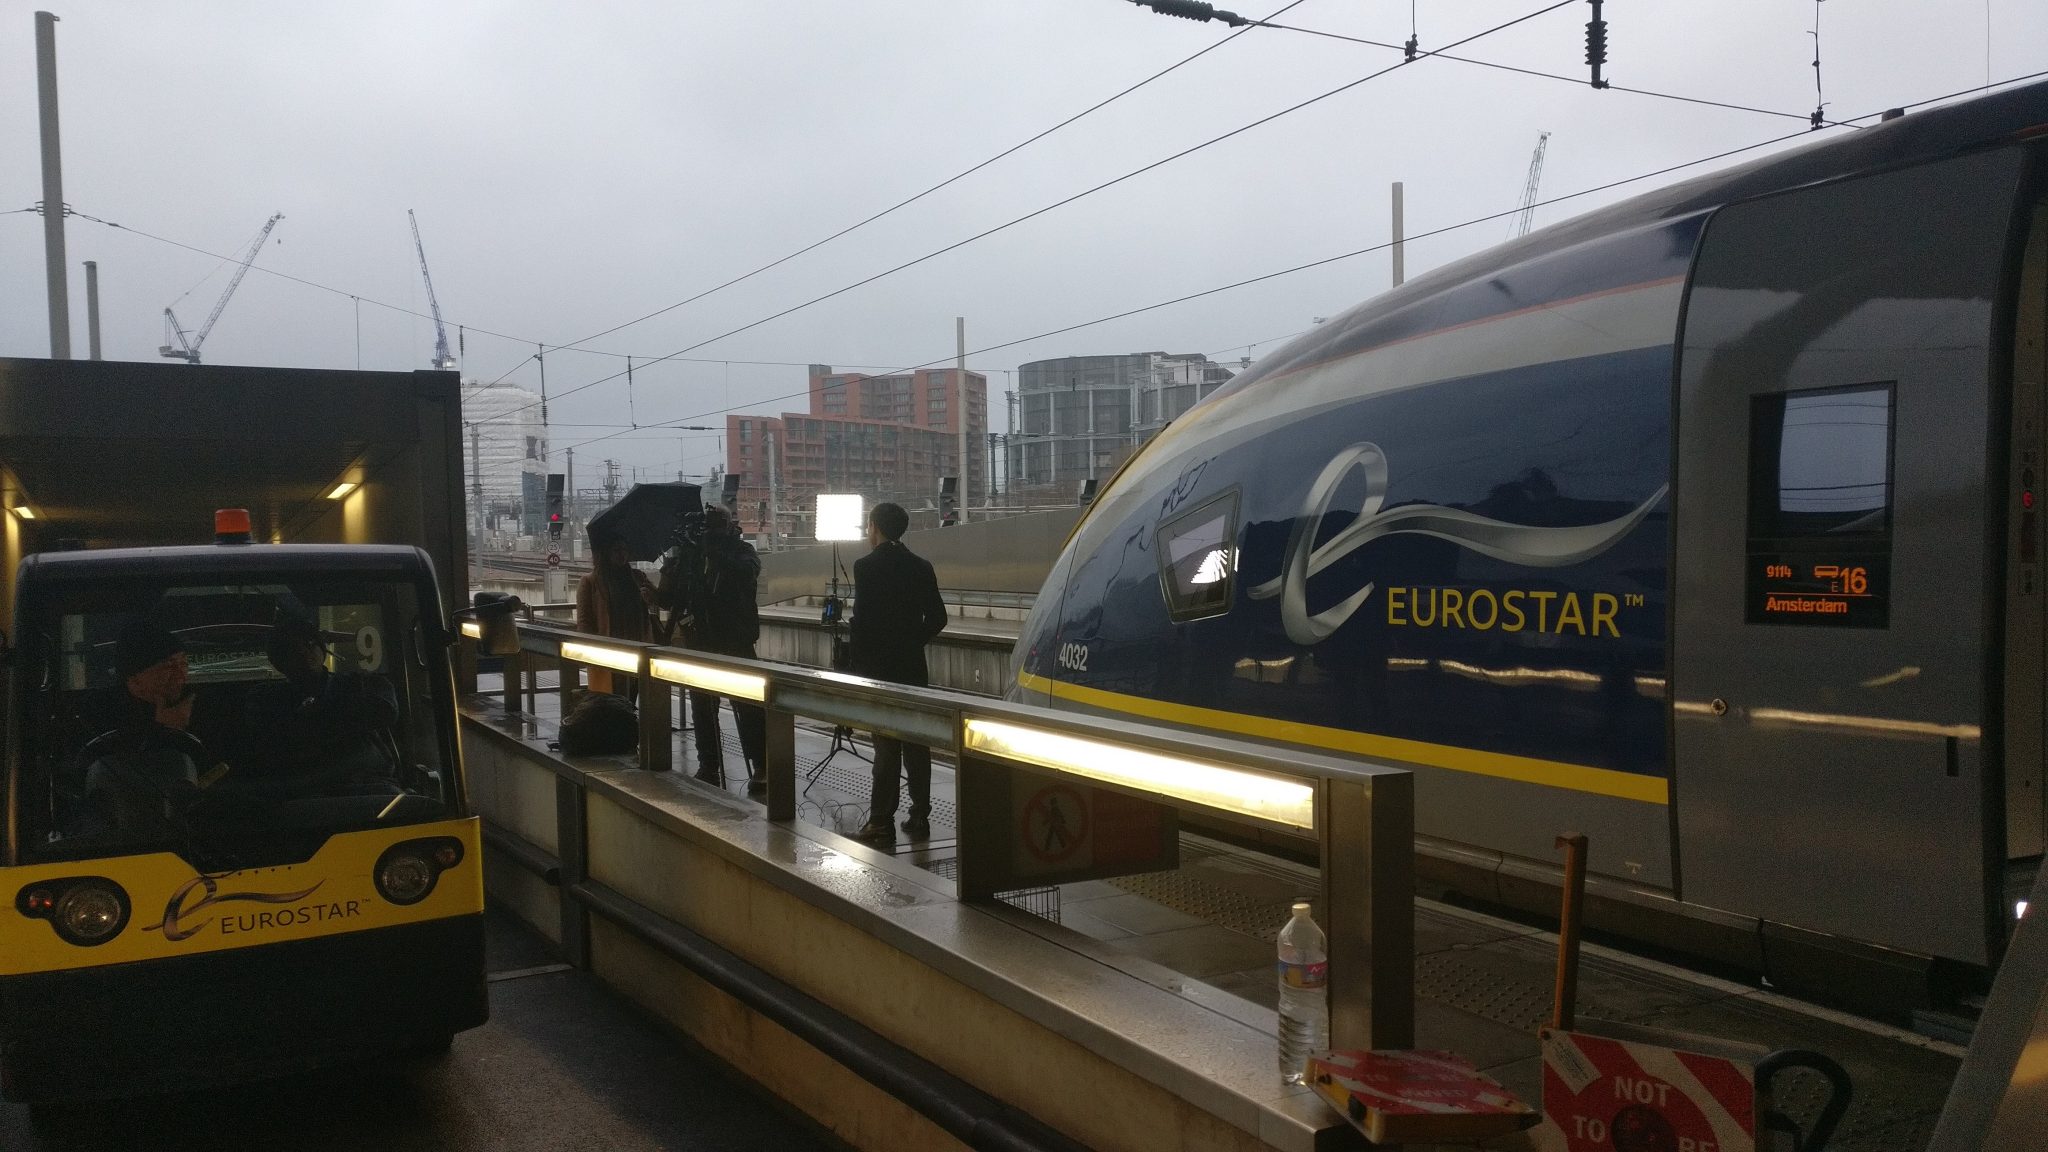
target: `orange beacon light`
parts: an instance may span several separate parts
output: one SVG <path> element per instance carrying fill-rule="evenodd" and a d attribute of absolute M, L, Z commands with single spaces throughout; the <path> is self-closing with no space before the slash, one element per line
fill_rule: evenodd
<path fill-rule="evenodd" d="M 251 519 L 247 509 L 232 508 L 216 510 L 215 515 L 216 544 L 248 544 L 252 542 Z"/>

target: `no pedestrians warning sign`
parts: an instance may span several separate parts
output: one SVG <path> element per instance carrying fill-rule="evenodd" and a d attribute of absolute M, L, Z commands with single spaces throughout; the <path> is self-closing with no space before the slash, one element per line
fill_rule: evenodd
<path fill-rule="evenodd" d="M 1066 784 L 1052 784 L 1040 788 L 1027 799 L 1020 814 L 1022 843 L 1025 851 L 1038 861 L 1054 865 L 1069 860 L 1087 843 L 1090 818 L 1089 804 L 1079 790 Z"/>
<path fill-rule="evenodd" d="M 1010 848 L 1004 855 L 1003 884 L 1011 888 L 1067 883 L 1176 867 L 1178 859 L 1178 823 L 1173 809 L 1139 797 L 1023 769 L 1009 769 L 1009 807 L 986 812 L 986 834 L 1006 837 Z"/>

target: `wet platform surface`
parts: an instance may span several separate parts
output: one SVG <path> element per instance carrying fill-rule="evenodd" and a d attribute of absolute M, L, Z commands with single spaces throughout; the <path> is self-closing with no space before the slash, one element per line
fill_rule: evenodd
<path fill-rule="evenodd" d="M 593 977 L 560 964 L 551 944 L 507 914 L 492 913 L 488 921 L 491 1021 L 457 1037 L 450 1053 L 440 1058 L 350 1066 L 230 1089 L 67 1108 L 37 1131 L 23 1105 L 0 1105 L 0 1149 L 10 1152 L 172 1152 L 185 1149 L 332 1152 L 557 1152 L 586 1149 L 614 1152 L 667 1152 L 686 1149 L 833 1150 L 845 1148 L 709 1054 L 605 988 Z"/>
<path fill-rule="evenodd" d="M 1276 935 L 1293 900 L 1319 898 L 1318 873 L 1298 864 L 1186 833 L 1180 869 L 1011 894 L 1009 903 L 1072 932 L 1069 945 L 1156 983 L 1192 978 L 1243 1000 L 1246 1019 L 1270 1022 L 1277 995 L 1273 966 Z M 1844 1064 L 1856 1086 L 1852 1108 L 1828 1147 L 1841 1152 L 1918 1152 L 1925 1149 L 1959 1063 L 1960 1049 L 1888 1026 L 1590 944 L 1582 957 L 1578 1012 L 1585 1019 L 1624 1022 L 1770 1046 L 1817 1049 Z M 1417 1046 L 1461 1052 L 1531 1105 L 1540 1103 L 1541 1068 L 1535 1029 L 1549 1017 L 1557 944 L 1553 934 L 1500 918 L 1427 901 L 1417 901 Z M 805 773 L 798 819 L 850 836 L 868 820 L 871 746 L 864 733 L 835 745 L 831 730 L 798 721 L 798 764 Z M 908 862 L 950 878 L 955 866 L 954 776 L 943 757 L 934 757 L 932 836 L 877 846 Z M 1823 1082 L 1802 1073 L 1788 1080 L 1781 1107 L 1805 1122 L 1823 1105 Z M 720 712 L 728 791 L 744 796 L 745 774 L 729 707 Z M 679 731 L 675 765 L 684 772 L 697 766 L 690 732 Z M 537 711 L 544 723 L 557 715 L 554 695 L 543 693 Z"/>

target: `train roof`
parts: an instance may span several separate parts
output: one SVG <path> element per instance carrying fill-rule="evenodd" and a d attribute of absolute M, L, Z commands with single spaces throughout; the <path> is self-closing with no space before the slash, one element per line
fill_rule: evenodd
<path fill-rule="evenodd" d="M 1358 305 L 1281 348 L 1213 394 L 1214 399 L 1309 362 L 1324 360 L 1359 326 L 1461 285 L 1579 244 L 1693 216 L 1727 204 L 1868 172 L 1937 159 L 1978 148 L 2048 135 L 2048 81 L 2040 81 L 1972 99 L 1909 113 L 1835 138 L 1671 184 L 1555 224 L 1448 264 Z"/>

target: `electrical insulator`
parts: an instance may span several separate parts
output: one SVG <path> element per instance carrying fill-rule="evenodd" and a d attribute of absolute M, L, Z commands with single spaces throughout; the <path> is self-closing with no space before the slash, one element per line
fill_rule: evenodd
<path fill-rule="evenodd" d="M 1417 37 L 1411 36 L 1405 43 L 1405 52 L 1407 61 L 1412 62 L 1417 58 L 1419 45 L 1419 41 Z"/>
<path fill-rule="evenodd" d="M 1601 15 L 1602 0 L 1589 0 L 1593 18 L 1586 24 L 1586 61 L 1591 69 L 1591 87 L 1605 88 L 1609 85 L 1601 76 L 1601 70 L 1607 59 L 1607 26 Z"/>
<path fill-rule="evenodd" d="M 1218 10 L 1212 4 L 1196 0 L 1132 0 L 1132 2 L 1150 8 L 1158 13 L 1201 22 L 1216 20 L 1232 26 L 1241 26 L 1251 22 L 1247 19 L 1232 12 Z"/>

